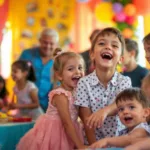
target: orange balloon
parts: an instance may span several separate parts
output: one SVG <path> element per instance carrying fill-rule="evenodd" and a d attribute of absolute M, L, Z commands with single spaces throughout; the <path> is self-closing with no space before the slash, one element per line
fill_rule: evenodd
<path fill-rule="evenodd" d="M 136 8 L 134 4 L 128 4 L 124 7 L 124 11 L 127 16 L 132 16 L 136 15 Z"/>
<path fill-rule="evenodd" d="M 133 0 L 133 4 L 134 4 L 137 10 L 137 13 L 141 15 L 143 15 L 149 13 L 150 13 L 150 0 Z"/>
<path fill-rule="evenodd" d="M 88 5 L 92 12 L 94 12 L 96 5 L 102 1 L 100 0 L 89 0 Z"/>
<path fill-rule="evenodd" d="M 131 38 L 133 35 L 133 31 L 129 28 L 125 28 L 122 32 L 122 33 L 125 39 L 126 38 Z"/>

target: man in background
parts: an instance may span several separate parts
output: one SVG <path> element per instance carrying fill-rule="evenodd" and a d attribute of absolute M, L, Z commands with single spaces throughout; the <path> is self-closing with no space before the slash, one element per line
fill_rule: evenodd
<path fill-rule="evenodd" d="M 53 57 L 53 53 L 55 49 L 58 45 L 59 40 L 59 36 L 57 32 L 55 30 L 48 28 L 47 28 L 42 31 L 42 32 L 39 39 L 40 46 L 36 48 L 32 48 L 24 50 L 22 53 L 20 57 L 20 59 L 27 60 L 31 62 L 34 68 L 36 75 L 36 85 L 38 88 L 38 92 L 39 100 L 40 104 L 45 112 L 48 106 L 48 93 L 52 90 L 53 86 L 51 77 L 52 75 Z"/>

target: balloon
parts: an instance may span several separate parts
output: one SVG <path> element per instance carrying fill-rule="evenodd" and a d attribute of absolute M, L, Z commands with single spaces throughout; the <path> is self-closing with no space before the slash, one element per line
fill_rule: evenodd
<path fill-rule="evenodd" d="M 117 3 L 117 2 L 113 4 L 113 11 L 116 13 L 118 13 L 122 11 L 123 7 L 121 3 Z"/>
<path fill-rule="evenodd" d="M 124 7 L 124 11 L 126 15 L 131 16 L 135 15 L 136 13 L 136 8 L 134 4 L 128 4 Z"/>
<path fill-rule="evenodd" d="M 94 12 L 96 5 L 102 1 L 100 0 L 89 0 L 88 5 L 92 12 Z"/>
<path fill-rule="evenodd" d="M 4 1 L 5 0 L 0 0 L 0 6 L 3 5 Z"/>
<path fill-rule="evenodd" d="M 133 16 L 126 16 L 125 22 L 130 25 L 132 25 L 134 23 L 135 19 L 135 17 Z"/>
<path fill-rule="evenodd" d="M 112 9 L 112 3 L 108 2 L 102 2 L 98 5 L 97 6 L 95 10 L 95 15 L 98 20 L 102 22 L 107 22 L 105 23 L 111 22 L 113 17 L 114 13 Z"/>
<path fill-rule="evenodd" d="M 129 25 L 124 22 L 122 23 L 117 23 L 117 28 L 122 31 L 127 28 L 128 28 Z"/>
<path fill-rule="evenodd" d="M 78 0 L 76 1 L 82 3 L 86 3 L 90 0 Z"/>
<path fill-rule="evenodd" d="M 137 13 L 141 15 L 143 15 L 149 13 L 150 13 L 150 0 L 133 0 L 133 4 L 134 4 L 137 10 Z"/>
<path fill-rule="evenodd" d="M 126 14 L 125 16 L 124 12 L 122 12 L 115 15 L 115 20 L 118 22 L 124 22 L 126 18 Z"/>
<path fill-rule="evenodd" d="M 123 30 L 122 33 L 125 39 L 126 38 L 131 38 L 133 35 L 133 31 L 129 28 L 127 28 Z"/>

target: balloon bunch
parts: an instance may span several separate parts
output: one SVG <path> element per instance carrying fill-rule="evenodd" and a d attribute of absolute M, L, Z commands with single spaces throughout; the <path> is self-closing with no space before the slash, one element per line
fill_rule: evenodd
<path fill-rule="evenodd" d="M 125 38 L 129 38 L 133 36 L 134 36 L 135 31 L 136 27 L 136 18 L 137 20 L 136 13 L 137 15 L 136 7 L 132 2 L 132 0 L 111 0 L 112 4 L 112 8 L 114 12 L 113 20 L 116 24 L 117 28 L 118 28 L 122 31 L 122 35 L 123 34 Z"/>

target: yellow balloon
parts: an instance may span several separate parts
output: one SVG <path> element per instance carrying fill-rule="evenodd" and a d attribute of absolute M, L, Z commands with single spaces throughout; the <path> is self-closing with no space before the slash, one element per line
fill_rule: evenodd
<path fill-rule="evenodd" d="M 98 5 L 97 6 L 95 10 L 95 15 L 96 17 L 99 21 L 108 23 L 111 22 L 114 15 L 114 13 L 112 7 L 112 3 L 108 2 L 102 2 Z"/>
<path fill-rule="evenodd" d="M 4 1 L 5 0 L 0 0 L 0 6 L 3 5 Z"/>

